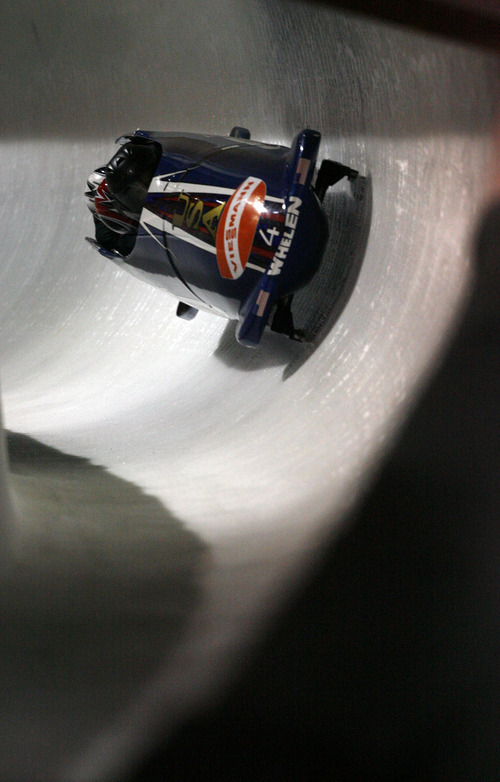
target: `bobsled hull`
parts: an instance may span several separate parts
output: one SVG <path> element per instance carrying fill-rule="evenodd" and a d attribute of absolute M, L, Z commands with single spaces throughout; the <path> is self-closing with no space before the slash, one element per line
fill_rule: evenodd
<path fill-rule="evenodd" d="M 242 344 L 256 346 L 275 303 L 307 284 L 318 269 L 328 235 L 327 221 L 318 198 L 311 185 L 318 153 L 320 133 L 306 129 L 296 136 L 290 148 L 251 141 L 245 129 L 234 129 L 229 137 L 170 132 L 166 133 L 138 130 L 124 139 L 149 139 L 158 145 L 159 161 L 149 188 L 133 250 L 127 257 L 97 246 L 99 252 L 142 279 L 169 292 L 182 302 L 177 313 L 189 318 L 202 309 L 239 321 L 237 337 Z"/>

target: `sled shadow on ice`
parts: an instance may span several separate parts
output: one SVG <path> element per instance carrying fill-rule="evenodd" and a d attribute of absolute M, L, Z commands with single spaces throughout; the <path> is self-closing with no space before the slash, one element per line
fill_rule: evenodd
<path fill-rule="evenodd" d="M 283 379 L 290 377 L 309 357 L 327 336 L 341 315 L 353 292 L 365 257 L 372 217 L 372 181 L 369 175 L 352 182 L 346 182 L 339 186 L 325 198 L 324 206 L 330 225 L 330 235 L 321 266 L 310 284 L 294 297 L 294 313 L 297 325 L 306 333 L 307 341 L 301 354 L 286 366 Z"/>

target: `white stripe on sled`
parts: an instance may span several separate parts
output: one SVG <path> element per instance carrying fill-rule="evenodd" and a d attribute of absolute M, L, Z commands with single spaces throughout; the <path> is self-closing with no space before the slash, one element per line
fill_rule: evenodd
<path fill-rule="evenodd" d="M 173 182 L 169 179 L 165 179 L 162 177 L 155 177 L 153 180 L 149 189 L 149 193 L 163 193 L 167 192 L 171 194 L 183 192 L 187 194 L 207 193 L 217 195 L 231 196 L 235 192 L 235 188 L 230 188 L 206 184 L 185 182 Z M 265 199 L 273 202 L 283 204 L 284 198 L 266 195 Z"/>

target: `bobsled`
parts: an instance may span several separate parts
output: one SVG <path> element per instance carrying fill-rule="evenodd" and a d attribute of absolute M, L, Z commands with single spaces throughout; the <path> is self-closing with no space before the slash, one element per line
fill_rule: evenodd
<path fill-rule="evenodd" d="M 178 301 L 177 316 L 191 320 L 200 309 L 236 321 L 236 339 L 245 346 L 257 347 L 266 325 L 294 339 L 304 339 L 293 323 L 292 302 L 294 293 L 308 284 L 320 266 L 328 236 L 328 222 L 322 204 L 326 189 L 344 177 L 355 178 L 358 172 L 328 159 L 316 170 L 321 134 L 309 128 L 299 132 L 289 147 L 251 140 L 248 129 L 235 127 L 227 137 L 189 133 L 137 130 L 118 139 L 121 148 L 88 185 L 87 195 L 94 217 L 97 237 L 87 239 L 100 254 L 141 279 L 171 293 Z"/>

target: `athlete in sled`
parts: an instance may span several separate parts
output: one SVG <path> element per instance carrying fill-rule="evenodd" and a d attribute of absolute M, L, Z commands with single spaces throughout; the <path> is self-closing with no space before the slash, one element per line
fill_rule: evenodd
<path fill-rule="evenodd" d="M 302 336 L 294 327 L 291 306 L 293 294 L 311 280 L 320 265 L 328 234 L 327 220 L 321 205 L 327 188 L 345 177 L 355 179 L 357 171 L 327 159 L 314 176 L 321 134 L 308 128 L 297 135 L 290 148 L 251 141 L 249 130 L 236 127 L 228 137 L 170 132 L 164 133 L 139 130 L 118 140 L 123 144 L 107 165 L 94 170 L 87 183 L 86 200 L 95 220 L 95 239 L 87 239 L 101 254 L 142 279 L 173 294 L 179 301 L 176 315 L 190 320 L 200 308 L 239 322 L 235 333 L 239 342 L 247 346 L 257 346 L 265 326 L 299 340 Z"/>

